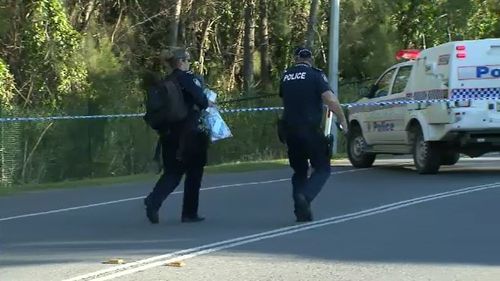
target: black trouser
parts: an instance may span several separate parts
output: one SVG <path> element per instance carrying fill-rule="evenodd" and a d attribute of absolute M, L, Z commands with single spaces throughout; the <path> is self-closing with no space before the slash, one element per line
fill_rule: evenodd
<path fill-rule="evenodd" d="M 294 202 L 297 194 L 303 194 L 310 203 L 319 193 L 326 182 L 330 175 L 330 160 L 327 152 L 328 147 L 326 139 L 318 129 L 306 128 L 289 128 L 287 131 L 287 141 L 289 162 L 294 171 L 292 178 L 293 192 Z M 308 179 L 309 161 L 313 169 L 311 176 Z"/>
<path fill-rule="evenodd" d="M 205 135 L 196 133 L 188 136 L 189 140 L 183 138 L 182 142 L 190 142 L 186 147 L 185 157 L 182 159 L 178 159 L 178 152 L 181 134 L 177 133 L 160 136 L 162 147 L 162 154 L 164 169 L 163 174 L 157 182 L 153 190 L 149 195 L 147 199 L 149 206 L 157 211 L 160 208 L 163 202 L 175 189 L 179 184 L 184 174 L 186 175 L 184 183 L 184 194 L 183 201 L 182 216 L 187 217 L 192 217 L 198 215 L 199 193 L 207 156 L 207 149 L 208 141 Z"/>

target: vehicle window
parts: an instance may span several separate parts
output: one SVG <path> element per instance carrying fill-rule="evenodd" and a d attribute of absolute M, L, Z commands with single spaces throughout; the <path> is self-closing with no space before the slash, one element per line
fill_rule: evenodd
<path fill-rule="evenodd" d="M 407 84 L 408 83 L 410 74 L 411 74 L 412 66 L 404 66 L 400 68 L 399 69 L 395 79 L 392 91 L 392 94 L 402 93 L 405 89 Z"/>
<path fill-rule="evenodd" d="M 389 94 L 391 84 L 393 76 L 396 70 L 397 69 L 393 69 L 388 72 L 381 78 L 376 86 L 376 90 L 373 96 L 375 98 L 386 96 Z"/>

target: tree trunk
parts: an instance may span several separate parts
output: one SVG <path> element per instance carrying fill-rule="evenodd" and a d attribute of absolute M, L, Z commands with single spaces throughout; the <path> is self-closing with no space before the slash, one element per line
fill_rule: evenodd
<path fill-rule="evenodd" d="M 68 17 L 73 27 L 77 27 L 78 25 L 78 15 L 80 11 L 79 3 L 76 2 L 78 1 L 72 0 L 68 0 L 67 2 L 66 0 L 66 5 L 67 9 Z"/>
<path fill-rule="evenodd" d="M 234 45 L 234 49 L 233 54 L 234 54 L 234 58 L 230 67 L 231 71 L 227 90 L 230 91 L 234 90 L 236 82 L 236 74 L 238 69 L 238 65 L 240 61 L 241 55 L 241 47 L 243 39 L 243 36 L 244 32 L 241 32 L 242 26 L 241 22 L 238 28 L 237 36 L 236 41 Z"/>
<path fill-rule="evenodd" d="M 253 53 L 255 45 L 255 23 L 254 18 L 255 4 L 255 0 L 246 0 L 245 13 L 245 27 L 244 50 L 244 64 L 243 68 L 244 88 L 244 93 L 246 94 L 250 93 L 254 83 L 253 70 Z"/>
<path fill-rule="evenodd" d="M 207 44 L 210 31 L 212 24 L 216 21 L 214 20 L 210 20 L 209 16 L 205 21 L 203 25 L 202 31 L 202 35 L 200 44 L 199 57 L 198 62 L 199 60 L 199 73 L 203 74 L 206 72 L 204 71 L 205 53 L 207 48 Z"/>
<path fill-rule="evenodd" d="M 189 35 L 192 33 L 189 29 L 192 21 L 193 17 L 196 14 L 193 12 L 194 6 L 194 0 L 183 0 L 182 4 L 183 10 L 182 14 L 183 14 L 179 22 L 178 42 L 181 42 L 182 45 L 187 46 L 188 46 Z"/>
<path fill-rule="evenodd" d="M 168 41 L 168 45 L 171 46 L 177 46 L 179 29 L 180 18 L 182 9 L 182 0 L 175 0 L 175 8 L 173 17 L 173 21 L 171 22 L 169 26 Z"/>
<path fill-rule="evenodd" d="M 305 46 L 310 49 L 314 46 L 314 41 L 315 33 L 317 22 L 318 8 L 319 4 L 319 0 L 312 0 L 311 5 L 308 23 L 308 25 L 305 42 Z"/>
<path fill-rule="evenodd" d="M 84 32 L 86 31 L 89 25 L 91 18 L 93 14 L 96 9 L 96 2 L 95 0 L 93 1 L 89 1 L 89 2 L 86 8 L 85 14 L 82 25 L 81 31 Z"/>
<path fill-rule="evenodd" d="M 10 71 L 13 75 L 16 82 L 16 88 L 21 89 L 21 84 L 24 80 L 23 79 L 27 74 L 22 71 L 22 51 L 23 47 L 22 36 L 23 31 L 22 27 L 26 22 L 26 12 L 22 4 L 15 0 L 10 0 L 6 8 L 11 18 L 7 33 L 4 38 L 0 38 L 3 42 L 0 43 L 0 55 L 6 57 L 2 57 L 9 64 Z"/>
<path fill-rule="evenodd" d="M 123 12 L 124 12 L 123 7 L 120 11 L 120 12 L 119 16 L 112 33 L 111 37 L 111 41 L 112 45 L 114 43 L 114 39 L 117 32 L 121 24 L 122 20 Z"/>
<path fill-rule="evenodd" d="M 259 11 L 260 9 L 260 24 L 259 33 L 261 64 L 260 70 L 261 72 L 262 89 L 267 90 L 271 87 L 270 68 L 271 63 L 269 53 L 269 37 L 268 14 L 268 9 L 267 0 L 260 0 Z"/>

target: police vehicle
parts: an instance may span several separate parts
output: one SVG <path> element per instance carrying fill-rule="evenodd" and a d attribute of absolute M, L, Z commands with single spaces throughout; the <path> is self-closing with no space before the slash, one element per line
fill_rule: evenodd
<path fill-rule="evenodd" d="M 370 167 L 378 154 L 412 154 L 417 171 L 422 174 L 437 173 L 441 165 L 454 165 L 459 159 L 461 153 L 474 158 L 493 151 L 500 151 L 500 39 L 486 39 L 480 40 L 451 42 L 421 51 L 417 50 L 403 50 L 397 53 L 397 58 L 409 59 L 391 67 L 384 72 L 370 89 L 365 88 L 362 99 L 351 105 L 348 109 L 350 132 L 348 139 L 348 157 L 353 166 L 360 168 Z"/>

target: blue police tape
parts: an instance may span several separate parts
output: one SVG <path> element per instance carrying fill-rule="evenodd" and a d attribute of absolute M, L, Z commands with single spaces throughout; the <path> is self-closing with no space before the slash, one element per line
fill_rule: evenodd
<path fill-rule="evenodd" d="M 143 117 L 145 113 L 134 113 L 132 114 L 126 114 L 104 115 L 95 115 L 73 116 L 58 116 L 36 117 L 10 117 L 0 118 L 0 123 L 30 122 L 45 122 L 50 121 L 71 120 L 94 119 L 109 119 L 122 118 Z M 283 107 L 263 107 L 259 108 L 253 108 L 231 109 L 224 109 L 220 110 L 220 113 L 237 113 L 250 112 L 273 111 L 278 111 L 283 109 Z"/>
<path fill-rule="evenodd" d="M 138 114 L 126 114 L 104 115 L 96 115 L 74 116 L 58 116 L 36 117 L 14 117 L 0 118 L 0 123 L 19 122 L 31 122 L 48 121 L 71 120 L 94 119 L 122 118 L 139 117 L 145 116 L 142 112 Z"/>
<path fill-rule="evenodd" d="M 403 100 L 385 101 L 358 103 L 342 104 L 342 107 L 352 108 L 357 107 L 387 106 L 396 105 L 427 104 L 453 102 L 476 101 L 480 100 L 485 101 L 500 100 L 500 97 L 496 96 L 490 96 L 492 97 L 472 98 L 468 97 L 447 99 L 434 99 L 412 100 Z M 70 120 L 93 119 L 131 118 L 134 117 L 140 117 L 144 116 L 144 113 L 136 113 L 132 114 L 99 115 L 69 116 L 58 116 L 36 117 L 12 117 L 0 118 L 0 123 L 27 122 L 38 122 L 49 121 Z M 258 112 L 273 111 L 278 111 L 283 110 L 283 107 L 261 107 L 257 108 L 224 109 L 219 110 L 221 114 L 232 113 Z"/>
<path fill-rule="evenodd" d="M 283 107 L 262 107 L 258 108 L 251 108 L 233 109 L 224 109 L 220 110 L 220 113 L 224 114 L 225 113 L 233 113 L 250 112 L 269 111 L 276 111 L 283 110 Z"/>

